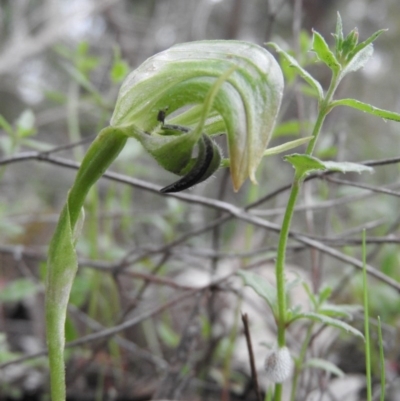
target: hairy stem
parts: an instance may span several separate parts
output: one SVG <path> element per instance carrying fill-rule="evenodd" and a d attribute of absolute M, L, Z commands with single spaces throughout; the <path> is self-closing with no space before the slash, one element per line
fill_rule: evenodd
<path fill-rule="evenodd" d="M 285 278 L 285 258 L 289 231 L 298 195 L 301 189 L 302 177 L 295 174 L 290 193 L 283 221 L 279 239 L 278 250 L 275 270 L 277 290 L 278 314 L 277 324 L 278 334 L 278 345 L 280 348 L 286 346 L 286 340 L 285 336 L 286 328 L 286 301 Z M 305 153 L 307 155 L 312 155 L 324 121 L 330 110 L 330 104 L 334 93 L 340 80 L 340 76 L 333 75 L 330 86 L 324 99 L 319 105 L 319 112 L 313 129 L 312 136 Z M 282 396 L 282 385 L 277 383 L 275 389 L 275 401 L 280 401 Z"/>

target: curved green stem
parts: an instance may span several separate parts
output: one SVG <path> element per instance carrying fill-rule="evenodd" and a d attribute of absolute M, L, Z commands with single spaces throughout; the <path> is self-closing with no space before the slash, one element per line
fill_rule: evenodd
<path fill-rule="evenodd" d="M 46 282 L 46 327 L 47 343 L 49 354 L 51 397 L 52 401 L 64 401 L 66 396 L 64 366 L 65 324 L 68 301 L 73 281 L 78 267 L 75 249 L 75 244 L 79 229 L 79 219 L 82 214 L 82 208 L 87 194 L 92 185 L 97 181 L 122 150 L 128 137 L 121 131 L 111 127 L 103 129 L 90 147 L 83 160 L 73 185 L 68 195 L 67 201 L 63 209 L 53 237 L 50 244 L 49 251 Z"/>

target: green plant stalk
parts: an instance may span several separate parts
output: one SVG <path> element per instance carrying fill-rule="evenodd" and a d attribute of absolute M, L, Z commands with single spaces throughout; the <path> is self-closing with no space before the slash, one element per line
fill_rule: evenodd
<path fill-rule="evenodd" d="M 67 203 L 70 210 L 70 214 L 71 228 L 75 227 L 88 192 L 94 183 L 98 181 L 112 162 L 113 162 L 125 145 L 128 136 L 119 129 L 112 127 L 105 127 L 100 133 L 88 150 L 82 162 L 82 166 L 78 171 L 75 181 L 68 195 Z"/>
<path fill-rule="evenodd" d="M 385 401 L 385 393 L 386 381 L 385 362 L 383 344 L 382 330 L 380 316 L 378 316 L 378 329 L 379 347 L 380 359 L 381 381 L 380 401 Z"/>
<path fill-rule="evenodd" d="M 368 293 L 367 283 L 366 262 L 366 230 L 364 229 L 362 233 L 362 248 L 363 270 L 363 292 L 364 314 L 364 325 L 365 347 L 365 357 L 366 369 L 367 391 L 367 400 L 370 401 L 372 400 L 372 389 L 371 366 L 371 348 L 369 328 L 369 316 Z"/>
<path fill-rule="evenodd" d="M 301 187 L 302 177 L 295 174 L 290 194 L 283 221 L 279 239 L 278 249 L 275 272 L 277 289 L 277 299 L 278 307 L 277 328 L 278 332 L 277 335 L 278 345 L 280 348 L 286 346 L 285 330 L 286 332 L 286 301 L 285 278 L 285 258 L 289 231 L 298 195 Z M 340 81 L 340 75 L 333 74 L 330 86 L 324 99 L 320 104 L 317 119 L 313 129 L 312 136 L 305 153 L 307 155 L 312 155 L 324 121 L 330 110 L 330 104 L 334 93 Z M 274 401 L 280 401 L 282 397 L 282 383 L 276 383 Z"/>
<path fill-rule="evenodd" d="M 73 185 L 68 195 L 67 201 L 61 213 L 60 218 L 50 245 L 46 283 L 46 330 L 49 359 L 51 395 L 52 401 L 64 401 L 66 397 L 64 366 L 64 349 L 65 343 L 64 330 L 68 301 L 72 285 L 77 269 L 77 261 L 74 247 L 77 235 L 77 225 L 87 193 L 92 186 L 101 176 L 118 155 L 125 145 L 127 137 L 123 132 L 112 127 L 107 127 L 102 131 L 91 145 L 84 158 Z"/>

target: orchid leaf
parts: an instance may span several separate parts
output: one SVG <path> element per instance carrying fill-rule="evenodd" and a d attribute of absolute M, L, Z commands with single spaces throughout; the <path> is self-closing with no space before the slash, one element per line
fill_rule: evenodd
<path fill-rule="evenodd" d="M 276 288 L 271 284 L 263 277 L 259 275 L 249 271 L 243 270 L 239 270 L 237 273 L 242 279 L 245 285 L 250 287 L 260 296 L 267 302 L 273 312 L 276 314 L 277 310 L 277 297 Z"/>

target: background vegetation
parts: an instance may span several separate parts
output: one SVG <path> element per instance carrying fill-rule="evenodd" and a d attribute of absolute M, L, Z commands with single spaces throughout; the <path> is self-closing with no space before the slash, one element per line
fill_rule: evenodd
<path fill-rule="evenodd" d="M 48 391 L 46 359 L 38 356 L 45 348 L 43 305 L 43 281 L 47 246 L 76 168 L 92 138 L 109 120 L 120 84 L 126 74 L 150 56 L 176 43 L 204 39 L 242 39 L 260 44 L 272 40 L 293 52 L 322 83 L 329 83 L 329 70 L 315 65 L 309 42 L 312 27 L 328 38 L 334 30 L 337 10 L 341 13 L 346 33 L 357 25 L 362 40 L 381 28 L 390 29 L 376 41 L 374 58 L 359 72 L 348 76 L 339 89 L 339 97 L 353 97 L 386 109 L 399 111 L 399 9 L 397 0 L 302 1 L 242 0 L 136 0 L 60 1 L 2 0 L 0 24 L 0 152 L 0 287 L 0 398 L 44 399 Z M 131 139 L 106 178 L 101 180 L 87 201 L 85 230 L 79 242 L 80 269 L 73 289 L 66 331 L 71 346 L 67 356 L 67 380 L 70 399 L 191 399 L 255 399 L 240 313 L 247 312 L 262 393 L 268 385 L 262 373 L 268 345 L 274 342 L 276 327 L 265 305 L 234 275 L 239 268 L 251 269 L 272 280 L 277 237 L 268 222 L 280 224 L 293 169 L 278 156 L 267 158 L 258 171 L 258 188 L 248 183 L 234 195 L 226 171 L 220 170 L 215 177 L 187 192 L 171 196 L 159 195 L 158 190 L 175 179 L 163 170 Z M 380 161 L 373 175 L 333 175 L 305 183 L 292 228 L 324 245 L 316 250 L 293 239 L 287 261 L 291 275 L 307 282 L 314 293 L 330 285 L 333 295 L 331 302 L 356 306 L 362 304 L 362 277 L 351 258 L 361 259 L 361 229 L 367 228 L 367 263 L 383 274 L 385 281 L 370 277 L 370 307 L 372 340 L 377 342 L 375 316 L 382 318 L 387 368 L 388 400 L 396 400 L 398 384 L 400 285 L 399 223 L 399 126 L 349 109 L 338 109 L 329 115 L 316 156 L 321 158 L 359 162 L 369 160 Z M 315 326 L 306 358 L 326 358 L 347 374 L 343 378 L 322 369 L 306 369 L 301 377 L 297 399 L 362 399 L 365 382 L 363 343 L 322 326 Z M 316 101 L 305 92 L 303 83 L 286 70 L 286 90 L 273 146 L 308 133 L 316 113 Z M 288 343 L 293 353 L 298 355 L 309 323 L 292 326 Z M 302 285 L 298 285 L 291 296 L 306 310 L 309 304 Z M 351 324 L 361 329 L 364 315 L 357 311 Z M 379 378 L 378 352 L 373 357 L 373 374 Z"/>

